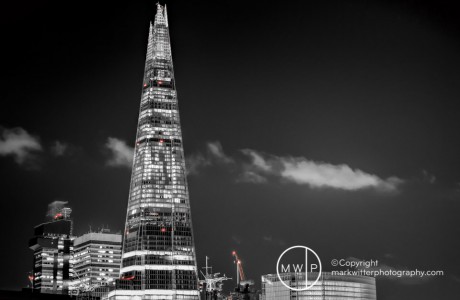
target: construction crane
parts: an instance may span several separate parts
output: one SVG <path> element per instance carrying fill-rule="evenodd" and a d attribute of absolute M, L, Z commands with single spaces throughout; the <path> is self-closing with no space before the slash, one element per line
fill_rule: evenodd
<path fill-rule="evenodd" d="M 79 282 L 74 293 L 78 296 L 82 293 L 90 293 L 94 291 L 97 288 L 106 284 L 110 283 L 114 279 L 107 276 L 106 277 L 102 277 L 102 282 L 99 282 L 95 284 L 89 284 L 83 281 L 75 270 L 70 270 L 71 273 L 75 276 L 76 276 Z"/>
<path fill-rule="evenodd" d="M 209 259 L 206 255 L 206 267 L 204 267 L 205 271 L 205 273 L 203 273 L 200 269 L 200 271 L 204 278 L 204 280 L 200 280 L 200 286 L 204 284 L 205 284 L 205 289 L 206 296 L 206 300 L 208 295 L 211 296 L 214 294 L 220 294 L 222 291 L 223 281 L 231 279 L 231 278 L 226 277 L 226 275 L 220 276 L 220 273 L 212 273 L 208 272 L 208 270 L 213 268 L 208 266 L 208 259 Z"/>
<path fill-rule="evenodd" d="M 235 259 L 234 263 L 236 264 L 237 270 L 236 268 L 237 278 L 237 286 L 241 285 L 240 284 L 240 280 L 241 281 L 247 280 L 245 278 L 245 275 L 243 269 L 242 262 L 238 256 L 236 251 L 234 251 L 233 250 L 232 255 Z"/>

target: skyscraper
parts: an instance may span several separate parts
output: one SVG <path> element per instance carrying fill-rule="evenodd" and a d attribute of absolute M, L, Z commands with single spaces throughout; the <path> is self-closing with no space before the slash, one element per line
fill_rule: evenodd
<path fill-rule="evenodd" d="M 36 226 L 34 230 L 34 236 L 29 243 L 29 247 L 34 251 L 33 266 L 33 271 L 31 278 L 34 290 L 42 293 L 63 294 L 67 294 L 71 277 L 71 268 L 70 261 L 72 249 L 72 221 L 70 217 L 71 208 L 65 208 L 56 212 L 51 221 Z"/>
<path fill-rule="evenodd" d="M 121 275 L 117 289 L 109 294 L 109 299 L 128 299 L 132 296 L 137 296 L 142 299 L 198 299 L 199 295 L 189 196 L 186 178 L 184 155 L 172 58 L 166 7 L 158 4 L 154 24 L 150 26 L 139 117 L 124 236 Z"/>

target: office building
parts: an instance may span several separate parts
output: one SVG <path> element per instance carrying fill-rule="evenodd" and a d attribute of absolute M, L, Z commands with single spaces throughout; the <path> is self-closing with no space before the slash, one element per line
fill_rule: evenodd
<path fill-rule="evenodd" d="M 115 280 L 119 278 L 120 272 L 121 256 L 122 238 L 121 234 L 113 234 L 106 230 L 102 230 L 99 232 L 90 232 L 74 239 L 74 249 L 72 259 L 72 263 L 74 274 L 71 286 L 71 294 L 84 294 L 99 298 L 115 287 Z"/>
<path fill-rule="evenodd" d="M 34 230 L 34 236 L 29 243 L 29 248 L 34 251 L 33 258 L 33 270 L 30 276 L 32 287 L 35 292 L 55 294 L 68 294 L 71 269 L 70 261 L 72 250 L 72 221 L 70 218 L 70 208 L 64 208 L 54 215 L 51 221 L 36 226 Z"/>

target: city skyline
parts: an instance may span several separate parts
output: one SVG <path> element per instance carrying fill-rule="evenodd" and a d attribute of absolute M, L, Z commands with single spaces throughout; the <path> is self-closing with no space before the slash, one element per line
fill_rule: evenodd
<path fill-rule="evenodd" d="M 451 4 L 426 1 L 415 3 L 410 1 L 365 3 L 356 1 L 300 2 L 235 5 L 232 1 L 220 4 L 203 1 L 198 3 L 166 2 L 170 15 L 173 55 L 181 102 L 181 115 L 193 215 L 198 266 L 202 268 L 206 254 L 211 257 L 215 269 L 233 277 L 232 251 L 236 249 L 243 259 L 248 277 L 259 281 L 261 274 L 273 274 L 277 256 L 287 247 L 297 244 L 312 246 L 323 258 L 377 259 L 390 269 L 441 269 L 447 274 L 443 277 L 420 280 L 377 278 L 378 299 L 433 298 L 453 299 L 459 290 L 460 274 L 456 271 L 459 229 L 456 220 L 460 204 L 460 176 L 454 167 L 459 165 L 458 119 L 459 9 Z M 2 19 L 7 47 L 2 50 L 8 59 L 2 84 L 4 108 L 0 113 L 0 173 L 6 193 L 1 210 L 13 213 L 2 220 L 3 228 L 21 222 L 9 232 L 13 242 L 2 246 L 2 255 L 15 254 L 23 260 L 7 266 L 13 272 L 3 279 L 2 288 L 18 288 L 26 284 L 31 262 L 27 244 L 34 225 L 40 223 L 47 204 L 54 201 L 68 201 L 75 217 L 75 233 L 80 234 L 105 223 L 115 230 L 123 230 L 127 201 L 137 118 L 148 25 L 155 14 L 155 4 L 148 1 L 120 7 L 101 2 L 90 9 L 83 3 L 74 7 L 32 4 Z"/>

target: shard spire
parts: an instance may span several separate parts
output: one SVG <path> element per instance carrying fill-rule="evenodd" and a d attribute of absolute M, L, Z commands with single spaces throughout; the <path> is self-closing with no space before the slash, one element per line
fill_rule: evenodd
<path fill-rule="evenodd" d="M 183 144 L 171 51 L 171 47 L 165 8 L 158 4 L 154 23 L 150 25 L 143 84 L 135 145 L 134 158 L 128 202 L 123 247 L 121 274 L 117 289 L 109 294 L 109 299 L 124 299 L 128 296 L 138 296 L 142 299 L 161 299 L 165 300 L 184 299 L 199 299 L 197 271 L 188 188 L 186 176 Z"/>
<path fill-rule="evenodd" d="M 146 64 L 153 59 L 154 39 L 154 28 L 152 22 L 150 22 L 149 33 L 147 49 L 146 58 Z"/>
<path fill-rule="evenodd" d="M 165 8 L 158 3 L 157 4 L 157 11 L 155 17 L 155 24 L 161 25 L 165 25 L 167 28 L 167 24 L 164 12 Z"/>
<path fill-rule="evenodd" d="M 164 10 L 164 15 L 166 26 L 167 27 L 169 27 L 168 19 L 167 8 L 166 4 L 165 3 Z"/>

